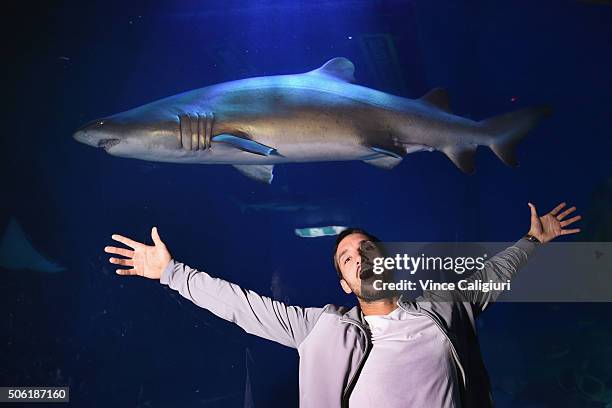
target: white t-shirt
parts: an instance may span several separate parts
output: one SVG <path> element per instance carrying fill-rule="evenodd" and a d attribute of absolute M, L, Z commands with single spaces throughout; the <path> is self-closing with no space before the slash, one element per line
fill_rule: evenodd
<path fill-rule="evenodd" d="M 457 408 L 461 406 L 459 393 L 457 372 L 453 360 L 449 341 L 441 330 L 429 316 L 410 314 L 399 307 L 387 315 L 376 315 L 364 316 L 370 327 L 373 347 L 365 362 L 349 400 L 349 408 Z"/>

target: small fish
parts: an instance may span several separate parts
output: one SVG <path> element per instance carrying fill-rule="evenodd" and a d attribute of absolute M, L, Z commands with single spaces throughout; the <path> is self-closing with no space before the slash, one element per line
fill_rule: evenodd
<path fill-rule="evenodd" d="M 294 233 L 300 237 L 307 238 L 312 238 L 338 235 L 348 227 L 340 226 L 326 226 L 322 227 L 318 227 L 296 228 Z"/>

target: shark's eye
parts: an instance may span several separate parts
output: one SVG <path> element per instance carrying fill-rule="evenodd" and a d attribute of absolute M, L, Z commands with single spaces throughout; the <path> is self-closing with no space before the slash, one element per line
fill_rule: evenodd
<path fill-rule="evenodd" d="M 104 123 L 103 119 L 102 121 L 99 121 L 98 123 L 99 125 L 103 125 Z"/>

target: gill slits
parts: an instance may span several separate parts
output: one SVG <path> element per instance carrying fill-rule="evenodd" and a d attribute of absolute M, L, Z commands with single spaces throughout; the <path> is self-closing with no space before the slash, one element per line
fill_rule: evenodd
<path fill-rule="evenodd" d="M 213 112 L 207 112 L 195 114 L 189 113 L 179 115 L 179 140 L 182 149 L 193 151 L 202 150 L 210 150 L 212 142 L 212 132 L 214 117 Z"/>

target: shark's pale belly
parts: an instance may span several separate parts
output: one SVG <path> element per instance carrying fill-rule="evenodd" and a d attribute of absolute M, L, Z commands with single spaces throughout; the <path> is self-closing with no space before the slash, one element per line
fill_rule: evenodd
<path fill-rule="evenodd" d="M 191 151 L 179 150 L 157 154 L 160 152 L 152 151 L 145 156 L 140 150 L 137 158 L 146 160 L 155 161 L 179 163 L 206 164 L 274 164 L 299 162 L 365 160 L 383 155 L 372 151 L 369 147 L 353 143 L 342 144 L 338 143 L 317 143 L 310 142 L 302 144 L 298 143 L 287 144 L 278 148 L 278 154 L 266 156 L 236 149 L 236 147 L 215 142 L 210 150 Z M 125 152 L 121 155 L 129 158 L 129 153 Z"/>

